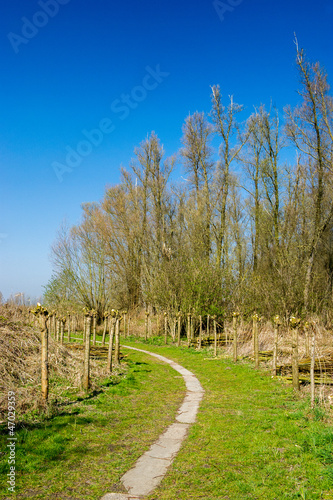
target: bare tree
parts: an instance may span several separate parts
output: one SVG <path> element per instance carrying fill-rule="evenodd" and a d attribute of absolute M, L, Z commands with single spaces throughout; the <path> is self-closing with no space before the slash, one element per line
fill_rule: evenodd
<path fill-rule="evenodd" d="M 300 152 L 308 159 L 310 188 L 312 200 L 312 206 L 311 237 L 307 248 L 304 290 L 304 307 L 306 311 L 309 306 L 309 293 L 315 259 L 324 234 L 330 224 L 333 214 L 333 204 L 329 197 L 331 190 L 332 157 L 333 145 L 333 125 L 332 121 L 333 103 L 332 98 L 329 94 L 329 87 L 326 74 L 318 63 L 312 64 L 307 60 L 302 49 L 300 50 L 296 39 L 297 61 L 301 82 L 301 89 L 299 93 L 302 99 L 302 103 L 294 109 L 286 108 L 287 120 L 287 133 Z"/>

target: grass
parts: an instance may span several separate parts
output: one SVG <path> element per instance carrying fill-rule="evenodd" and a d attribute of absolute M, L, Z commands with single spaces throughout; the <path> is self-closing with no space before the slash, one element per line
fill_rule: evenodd
<path fill-rule="evenodd" d="M 155 347 L 150 345 L 148 349 L 173 359 L 193 372 L 199 379 L 205 390 L 204 399 L 200 407 L 196 423 L 191 428 L 188 439 L 184 443 L 172 466 L 158 489 L 149 496 L 149 500 L 180 500 L 199 499 L 212 500 L 227 499 L 232 500 L 259 499 L 268 500 L 297 499 L 312 500 L 333 498 L 333 432 L 320 408 L 311 410 L 307 399 L 299 399 L 293 395 L 292 389 L 276 379 L 272 379 L 268 373 L 258 372 L 247 362 L 234 363 L 227 359 L 213 359 L 208 351 L 199 353 L 192 349 L 169 347 Z"/>
<path fill-rule="evenodd" d="M 119 383 L 115 384 L 111 381 L 104 381 L 104 391 L 80 401 L 74 398 L 72 404 L 64 406 L 60 415 L 36 424 L 27 425 L 16 432 L 17 441 L 16 450 L 16 493 L 0 496 L 1 499 L 9 498 L 60 499 L 97 499 L 109 492 L 122 490 L 119 479 L 160 434 L 168 424 L 174 422 L 174 416 L 184 396 L 185 384 L 170 367 L 142 353 L 132 352 L 128 361 L 128 371 Z M 1 457 L 0 466 L 1 477 L 0 490 L 5 492 L 8 471 L 7 454 L 3 453 Z M 7 433 L 1 433 L 1 451 L 6 450 L 7 440 Z"/>
<path fill-rule="evenodd" d="M 311 410 L 308 399 L 294 396 L 291 388 L 263 371 L 256 371 L 250 362 L 241 361 L 235 364 L 225 357 L 213 358 L 210 351 L 154 345 L 153 341 L 139 343 L 133 339 L 126 339 L 126 344 L 161 354 L 176 361 L 193 372 L 199 379 L 205 391 L 196 422 L 190 429 L 189 435 L 160 486 L 149 496 L 149 500 L 187 500 L 194 499 L 217 500 L 274 500 L 301 499 L 306 500 L 333 499 L 333 434 L 328 417 L 319 406 Z M 184 381 L 170 367 L 145 354 L 123 349 L 128 355 L 128 372 L 120 383 L 104 381 L 104 391 L 81 401 L 72 395 L 73 403 L 63 407 L 63 414 L 35 425 L 28 425 L 17 432 L 17 494 L 0 496 L 0 499 L 15 498 L 58 499 L 98 499 L 107 492 L 123 491 L 119 479 L 173 420 L 184 394 Z M 4 454 L 0 463 L 2 478 L 0 488 L 6 489 L 7 458 Z M 7 435 L 0 435 L 1 451 L 6 449 Z"/>

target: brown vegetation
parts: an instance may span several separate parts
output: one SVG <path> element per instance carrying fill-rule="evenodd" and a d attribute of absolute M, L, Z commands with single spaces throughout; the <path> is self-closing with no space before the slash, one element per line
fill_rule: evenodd
<path fill-rule="evenodd" d="M 19 420 L 25 414 L 33 410 L 40 412 L 48 412 L 48 407 L 42 397 L 41 390 L 41 331 L 39 327 L 35 327 L 28 319 L 28 312 L 25 308 L 9 307 L 0 306 L 0 420 L 4 420 L 7 409 L 7 397 L 8 391 L 14 391 L 16 395 L 16 408 Z M 82 381 L 82 368 L 83 362 L 81 353 L 63 346 L 56 342 L 54 338 L 49 337 L 49 363 L 50 395 L 50 405 L 54 404 L 56 399 L 58 403 L 66 399 L 62 393 L 68 389 L 76 389 L 80 393 Z M 104 366 L 100 362 L 91 360 L 92 384 L 105 375 Z"/>

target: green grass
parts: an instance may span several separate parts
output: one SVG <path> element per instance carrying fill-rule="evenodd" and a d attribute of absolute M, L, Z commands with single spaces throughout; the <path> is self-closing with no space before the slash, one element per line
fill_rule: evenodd
<path fill-rule="evenodd" d="M 162 354 L 189 369 L 198 377 L 205 391 L 195 424 L 190 428 L 189 435 L 160 486 L 149 496 L 149 500 L 187 500 L 194 499 L 217 500 L 240 500 L 333 499 L 333 432 L 323 411 L 319 406 L 311 411 L 308 400 L 295 397 L 291 388 L 263 371 L 257 371 L 246 361 L 235 364 L 226 358 L 213 359 L 210 351 L 154 345 L 150 343 L 137 343 L 131 338 L 123 343 Z M 73 404 L 63 407 L 63 414 L 39 424 L 28 426 L 17 432 L 17 493 L 0 498 L 30 498 L 54 500 L 71 499 L 98 499 L 107 492 L 123 490 L 119 480 L 174 418 L 184 394 L 184 384 L 182 378 L 168 366 L 145 354 L 123 349 L 129 356 L 129 369 L 125 378 L 119 384 L 105 383 L 104 392 L 79 402 L 74 399 Z M 2 475 L 0 487 L 6 490 L 7 458 L 3 455 L 0 464 Z M 1 451 L 5 449 L 7 435 L 0 435 Z"/>
<path fill-rule="evenodd" d="M 142 347 L 173 359 L 192 371 L 199 379 L 206 393 L 200 407 L 196 423 L 191 428 L 188 439 L 184 443 L 172 466 L 158 489 L 149 496 L 149 500 L 182 500 L 199 499 L 212 500 L 227 499 L 231 500 L 252 499 L 274 500 L 293 499 L 315 500 L 320 499 L 333 499 L 333 430 L 323 419 L 323 412 L 319 409 L 312 411 L 307 400 L 295 398 L 292 389 L 276 379 L 272 379 L 268 373 L 258 372 L 249 363 L 243 362 L 234 363 L 225 359 L 212 359 L 208 352 L 197 353 L 194 349 L 146 346 Z"/>
<path fill-rule="evenodd" d="M 173 422 L 176 411 L 184 397 L 185 384 L 175 371 L 167 365 L 141 353 L 131 352 L 129 359 L 129 370 L 121 382 L 115 385 L 105 382 L 104 392 L 81 401 L 76 401 L 62 408 L 62 414 L 35 425 L 28 425 L 16 432 L 17 441 L 16 452 L 16 493 L 0 495 L 1 499 L 9 498 L 62 499 L 97 499 L 109 492 L 122 490 L 119 479 L 169 424 Z M 0 457 L 0 470 L 1 476 L 0 491 L 5 493 L 8 469 L 8 455 L 4 452 Z M 1 451 L 6 450 L 7 434 L 0 434 Z"/>

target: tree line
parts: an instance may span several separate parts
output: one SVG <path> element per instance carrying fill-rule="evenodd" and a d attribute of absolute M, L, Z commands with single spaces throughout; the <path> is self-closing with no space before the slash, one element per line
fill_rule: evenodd
<path fill-rule="evenodd" d="M 332 187 L 333 147 L 333 103 L 326 73 L 319 63 L 312 64 L 296 42 L 296 60 L 299 77 L 299 103 L 295 107 L 287 106 L 282 116 L 274 107 L 259 106 L 246 120 L 240 120 L 244 108 L 235 102 L 232 96 L 225 100 L 218 85 L 211 88 L 211 113 L 196 112 L 187 117 L 183 126 L 180 151 L 167 158 L 159 138 L 153 131 L 135 150 L 135 160 L 126 168 L 121 168 L 121 179 L 118 185 L 107 188 L 101 202 L 84 204 L 81 224 L 61 229 L 52 248 L 54 274 L 45 288 L 45 305 L 66 310 L 85 307 L 96 310 L 100 319 L 111 307 L 129 310 L 144 307 L 148 310 L 187 314 L 223 316 L 237 310 L 250 317 L 255 310 L 259 315 L 323 313 L 331 308 L 333 296 L 333 237 L 332 229 L 333 207 Z M 180 163 L 184 169 L 181 181 L 173 181 L 173 171 Z M 283 160 L 286 147 L 292 148 L 295 153 L 293 162 Z M 218 151 L 212 146 L 218 142 Z"/>

